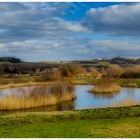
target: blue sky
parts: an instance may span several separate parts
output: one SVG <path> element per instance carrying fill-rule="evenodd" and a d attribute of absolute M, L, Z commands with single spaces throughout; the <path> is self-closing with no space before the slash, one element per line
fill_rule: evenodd
<path fill-rule="evenodd" d="M 125 57 L 131 57 L 136 58 L 140 57 L 140 3 L 131 3 L 109 2 L 79 2 L 75 3 L 67 2 L 62 3 L 60 2 L 54 3 L 46 2 L 48 3 L 42 2 L 44 3 L 0 3 L 0 56 L 13 56 L 18 57 L 26 61 L 44 61 L 51 60 L 55 61 L 62 60 L 71 60 L 90 59 L 107 57 L 107 58 L 120 56 Z"/>

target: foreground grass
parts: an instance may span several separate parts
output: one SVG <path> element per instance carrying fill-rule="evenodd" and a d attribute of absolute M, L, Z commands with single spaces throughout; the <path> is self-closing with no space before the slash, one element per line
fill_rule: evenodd
<path fill-rule="evenodd" d="M 3 115 L 0 116 L 0 137 L 27 137 L 43 137 L 55 137 L 71 137 L 69 138 L 78 137 L 80 138 L 85 137 L 140 137 L 140 108 L 139 106 L 135 106 L 133 107 L 127 107 L 111 108 L 105 109 L 85 110 L 79 111 L 57 112 L 50 112 L 26 113 Z"/>

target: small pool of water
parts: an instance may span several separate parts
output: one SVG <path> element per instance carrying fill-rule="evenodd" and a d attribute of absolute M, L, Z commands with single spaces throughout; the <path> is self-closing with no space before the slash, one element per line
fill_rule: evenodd
<path fill-rule="evenodd" d="M 75 109 L 79 109 L 96 108 L 100 108 L 109 107 L 118 106 L 133 105 L 140 104 L 140 88 L 121 88 L 121 91 L 117 93 L 93 93 L 87 92 L 94 86 L 88 85 L 82 85 L 84 86 L 79 85 L 81 86 L 76 86 L 76 90 L 75 94 L 77 95 L 77 99 L 75 101 Z"/>
<path fill-rule="evenodd" d="M 110 107 L 119 106 L 136 105 L 140 104 L 140 88 L 122 88 L 120 92 L 111 94 L 111 93 L 106 94 L 102 94 L 90 93 L 89 90 L 94 87 L 90 85 L 76 85 L 75 88 L 75 93 L 77 97 L 74 101 L 65 102 L 54 106 L 47 106 L 29 109 L 23 110 L 21 111 L 52 111 L 73 110 L 80 109 L 99 108 Z M 20 95 L 23 92 L 28 92 L 34 88 L 36 87 L 19 87 L 21 88 L 6 89 L 0 90 L 0 98 L 2 98 L 10 94 L 12 94 L 16 92 Z"/>

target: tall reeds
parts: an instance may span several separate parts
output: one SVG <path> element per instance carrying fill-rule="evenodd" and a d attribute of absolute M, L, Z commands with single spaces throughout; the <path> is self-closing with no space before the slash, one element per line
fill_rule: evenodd
<path fill-rule="evenodd" d="M 111 93 L 120 91 L 121 87 L 115 83 L 111 80 L 107 79 L 103 79 L 97 83 L 91 91 L 91 92 L 100 93 Z"/>
<path fill-rule="evenodd" d="M 18 91 L 12 94 L 0 99 L 0 110 L 10 110 L 23 109 L 36 107 L 43 106 L 54 105 L 65 101 L 69 101 L 74 99 L 76 98 L 74 92 L 74 87 L 70 85 L 52 85 L 50 86 L 46 86 L 36 87 L 31 90 L 27 93 L 26 91 L 22 90 L 23 91 L 18 94 Z"/>
<path fill-rule="evenodd" d="M 121 78 L 140 78 L 140 65 L 136 65 L 129 67 L 125 68 L 125 72 L 121 75 Z"/>

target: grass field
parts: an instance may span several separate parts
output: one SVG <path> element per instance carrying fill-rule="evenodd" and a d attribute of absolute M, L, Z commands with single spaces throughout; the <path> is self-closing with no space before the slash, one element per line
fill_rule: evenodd
<path fill-rule="evenodd" d="M 111 108 L 103 109 L 85 110 L 79 111 L 57 112 L 50 112 L 26 113 L 3 115 L 0 116 L 0 137 L 6 138 L 7 137 L 11 137 L 13 138 L 18 137 L 22 137 L 26 138 L 30 137 L 43 138 L 53 137 L 66 138 L 71 138 L 78 137 L 78 138 L 93 137 L 140 137 L 140 108 L 139 106 L 135 106 L 133 107 L 129 107 Z"/>

